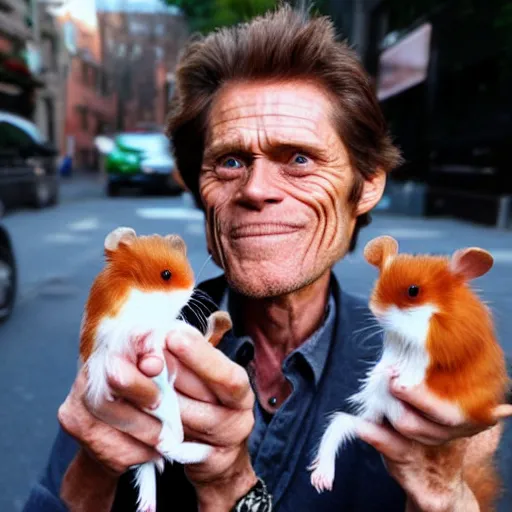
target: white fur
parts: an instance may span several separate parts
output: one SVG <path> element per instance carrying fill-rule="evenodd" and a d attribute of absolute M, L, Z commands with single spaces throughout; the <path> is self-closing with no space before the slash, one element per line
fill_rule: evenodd
<path fill-rule="evenodd" d="M 95 408 L 106 398 L 112 401 L 113 397 L 107 381 L 109 375 L 122 382 L 123 376 L 117 363 L 122 355 L 135 356 L 134 349 L 128 342 L 136 336 L 151 333 L 145 343 L 146 350 L 152 350 L 158 355 L 162 355 L 167 333 L 177 327 L 181 330 L 194 329 L 176 318 L 190 298 L 193 290 L 165 292 L 145 292 L 133 289 L 117 316 L 103 319 L 97 330 L 94 350 L 86 364 L 88 371 L 88 382 L 87 397 Z M 164 422 L 157 448 L 166 459 L 183 463 L 200 462 L 206 459 L 211 450 L 210 446 L 197 443 L 185 443 L 177 393 L 174 388 L 175 374 L 170 379 L 165 365 L 162 373 L 153 379 L 161 392 L 160 403 L 156 409 L 146 411 Z M 163 460 L 155 462 L 149 462 L 138 467 L 135 476 L 136 484 L 139 489 L 138 512 L 154 512 L 156 508 L 156 482 L 155 469 L 163 470 Z"/>
<path fill-rule="evenodd" d="M 138 466 L 135 471 L 135 483 L 138 491 L 137 510 L 141 512 L 156 512 L 156 485 L 155 464 L 151 462 L 147 462 Z"/>
<path fill-rule="evenodd" d="M 359 392 L 351 396 L 348 400 L 355 410 L 355 415 L 344 413 L 337 413 L 330 420 L 319 446 L 312 468 L 311 482 L 318 491 L 331 490 L 334 478 L 336 454 L 343 444 L 357 437 L 358 426 L 364 421 L 375 423 L 381 423 L 385 417 L 392 423 L 396 422 L 402 414 L 403 406 L 389 391 L 390 369 L 395 368 L 399 372 L 398 384 L 410 387 L 420 384 L 424 379 L 429 360 L 425 345 L 427 339 L 430 319 L 436 310 L 432 305 L 401 310 L 394 305 L 385 311 L 373 310 L 384 329 L 384 339 L 382 357 L 368 373 Z"/>

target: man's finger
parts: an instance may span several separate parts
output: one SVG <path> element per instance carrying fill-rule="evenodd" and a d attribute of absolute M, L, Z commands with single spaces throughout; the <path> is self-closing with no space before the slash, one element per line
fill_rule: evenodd
<path fill-rule="evenodd" d="M 383 455 L 394 462 L 405 462 L 408 454 L 411 449 L 411 442 L 389 427 L 366 422 L 361 422 L 357 429 L 360 438 L 372 446 Z"/>
<path fill-rule="evenodd" d="M 254 400 L 247 373 L 242 367 L 232 361 L 224 354 L 212 346 L 200 335 L 193 336 L 189 333 L 175 331 L 167 336 L 167 348 L 186 366 L 201 379 L 223 404 L 238 409 L 251 408 Z"/>
<path fill-rule="evenodd" d="M 158 375 L 162 372 L 164 363 L 163 359 L 153 354 L 148 354 L 141 357 L 138 363 L 139 369 L 148 377 L 152 378 Z"/>
<path fill-rule="evenodd" d="M 466 423 L 464 416 L 457 406 L 441 399 L 437 397 L 422 383 L 413 387 L 406 387 L 399 384 L 397 377 L 392 377 L 390 381 L 390 390 L 393 395 L 421 412 L 439 424 L 452 427 Z"/>
<path fill-rule="evenodd" d="M 143 374 L 132 362 L 119 358 L 116 362 L 115 366 L 116 370 L 115 374 L 108 376 L 108 383 L 115 395 L 126 400 L 131 402 L 142 409 L 147 408 L 152 408 L 157 405 L 159 397 L 159 390 L 155 383 L 148 377 Z"/>
<path fill-rule="evenodd" d="M 140 410 L 128 402 L 120 401 L 114 402 L 106 402 L 92 411 L 95 417 L 114 428 L 151 447 L 155 447 L 158 443 L 163 424 L 156 418 L 147 413 Z"/>
<path fill-rule="evenodd" d="M 221 405 L 199 402 L 184 396 L 179 395 L 180 408 L 182 420 L 186 437 L 198 441 L 202 441 L 214 446 L 232 446 L 241 442 L 247 438 L 252 430 L 254 423 L 254 418 L 252 410 L 247 410 L 246 413 L 229 409 Z"/>
<path fill-rule="evenodd" d="M 194 399 L 204 402 L 214 403 L 218 404 L 219 401 L 213 392 L 201 381 L 197 375 L 193 373 L 190 369 L 179 362 L 169 351 L 165 350 L 164 353 L 168 368 L 172 364 L 177 372 L 177 376 L 174 385 L 175 389 L 182 394 Z"/>
<path fill-rule="evenodd" d="M 423 444 L 432 445 L 438 445 L 446 442 L 459 435 L 453 427 L 448 427 L 432 421 L 418 413 L 417 411 L 404 403 L 402 414 L 396 421 L 392 422 L 393 428 L 399 433 L 405 437 L 419 442 Z"/>

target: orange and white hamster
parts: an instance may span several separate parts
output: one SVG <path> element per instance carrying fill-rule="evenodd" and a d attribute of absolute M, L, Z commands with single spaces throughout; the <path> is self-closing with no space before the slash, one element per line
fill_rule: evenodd
<path fill-rule="evenodd" d="M 428 390 L 443 400 L 457 405 L 463 418 L 487 425 L 493 425 L 493 410 L 504 401 L 508 382 L 504 355 L 496 338 L 491 313 L 470 287 L 469 281 L 486 273 L 493 265 L 492 255 L 480 248 L 469 248 L 456 251 L 451 258 L 442 256 L 398 254 L 398 243 L 387 235 L 370 241 L 363 252 L 367 261 L 378 268 L 380 272 L 368 304 L 384 333 L 382 357 L 369 372 L 361 390 L 349 398 L 349 402 L 355 409 L 355 415 L 340 412 L 333 415 L 322 438 L 312 466 L 311 482 L 319 492 L 332 489 L 336 452 L 345 443 L 356 437 L 358 423 L 363 420 L 380 424 L 385 417 L 393 424 L 403 413 L 402 403 L 389 392 L 389 368 L 398 369 L 398 384 L 409 387 L 424 383 Z"/>
<path fill-rule="evenodd" d="M 178 235 L 156 236 L 137 236 L 132 228 L 121 227 L 114 230 L 106 237 L 104 245 L 106 264 L 93 283 L 85 308 L 80 331 L 80 360 L 86 367 L 88 378 L 87 398 L 95 406 L 105 399 L 114 400 L 108 384 L 108 375 L 115 376 L 122 381 L 123 376 L 117 363 L 121 357 L 136 362 L 138 357 L 149 352 L 162 357 L 167 333 L 174 329 L 192 329 L 178 318 L 183 307 L 189 302 L 194 290 L 194 275 L 186 254 L 186 245 Z M 160 419 L 163 425 L 157 450 L 168 460 L 184 463 L 194 463 L 204 461 L 212 448 L 200 443 L 185 442 L 177 395 L 174 386 L 176 375 L 169 375 L 165 366 L 162 373 L 153 379 L 161 391 L 161 401 L 158 408 L 146 412 Z M 136 471 L 136 483 L 139 489 L 138 511 L 143 512 L 154 512 L 156 508 L 156 480 L 155 469 L 163 470 L 164 462 L 162 458 L 158 463 L 150 462 L 140 465 Z M 206 340 L 219 339 L 218 332 L 219 323 L 213 314 L 209 319 Z M 228 315 L 220 312 L 217 316 L 224 331 L 230 328 Z"/>

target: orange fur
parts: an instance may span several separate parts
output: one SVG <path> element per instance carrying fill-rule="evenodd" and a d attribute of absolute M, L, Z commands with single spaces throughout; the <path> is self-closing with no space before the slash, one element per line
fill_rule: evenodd
<path fill-rule="evenodd" d="M 448 258 L 433 256 L 416 256 L 400 254 L 393 258 L 381 275 L 372 297 L 373 302 L 383 308 L 393 305 L 403 308 L 432 304 L 440 310 L 432 316 L 426 346 L 430 359 L 426 380 L 427 387 L 441 398 L 458 404 L 468 419 L 488 424 L 493 424 L 491 413 L 493 408 L 504 401 L 507 382 L 506 366 L 503 352 L 496 338 L 491 313 L 472 290 L 464 278 L 450 271 Z M 407 295 L 408 286 L 415 284 L 420 287 L 419 296 L 412 298 Z"/>
<path fill-rule="evenodd" d="M 80 341 L 80 356 L 84 363 L 94 351 L 96 331 L 103 318 L 116 316 L 126 300 L 131 289 L 136 289 L 147 292 L 156 291 L 170 291 L 191 288 L 194 281 L 194 275 L 185 253 L 177 249 L 163 237 L 154 235 L 138 237 L 128 243 L 120 243 L 116 250 L 104 249 L 107 262 L 105 267 L 96 278 L 92 286 L 85 308 L 85 318 Z M 164 281 L 161 276 L 162 270 L 170 270 L 172 276 L 170 280 Z"/>
<path fill-rule="evenodd" d="M 383 237 L 380 242 L 370 243 L 366 255 L 368 261 L 382 270 L 371 297 L 371 303 L 384 310 L 393 305 L 403 308 L 432 305 L 439 311 L 431 316 L 426 345 L 430 360 L 426 375 L 426 385 L 434 394 L 447 401 L 457 404 L 467 419 L 489 425 L 494 424 L 493 409 L 504 402 L 508 381 L 504 354 L 496 338 L 491 312 L 481 301 L 467 282 L 467 266 L 461 267 L 461 272 L 454 272 L 452 267 L 453 259 L 438 256 L 398 254 L 392 240 Z M 488 451 L 480 459 L 469 461 L 464 466 L 465 481 L 474 494 L 482 511 L 492 511 L 494 502 L 500 491 L 500 483 L 492 458 L 493 451 Z M 446 458 L 444 464 L 450 467 L 460 467 L 455 452 L 458 442 L 435 448 L 426 448 L 430 454 Z M 474 263 L 475 275 L 482 275 L 493 263 L 482 258 Z M 408 296 L 408 288 L 412 285 L 420 286 L 420 293 L 415 297 Z"/>

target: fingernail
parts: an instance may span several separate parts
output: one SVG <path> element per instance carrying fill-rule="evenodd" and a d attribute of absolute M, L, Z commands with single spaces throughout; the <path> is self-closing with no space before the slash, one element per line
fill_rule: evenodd
<path fill-rule="evenodd" d="M 159 397 L 155 403 L 148 408 L 152 411 L 153 411 L 157 409 L 160 406 L 161 402 L 161 398 Z"/>

